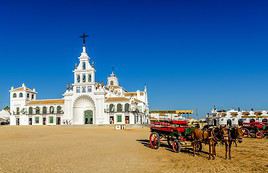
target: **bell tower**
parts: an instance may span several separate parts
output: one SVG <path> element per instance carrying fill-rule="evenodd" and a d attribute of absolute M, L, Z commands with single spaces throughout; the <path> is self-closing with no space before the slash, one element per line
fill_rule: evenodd
<path fill-rule="evenodd" d="M 107 86 L 119 86 L 118 78 L 116 76 L 113 71 L 112 72 L 108 78 L 107 79 Z"/>
<path fill-rule="evenodd" d="M 79 63 L 75 68 L 73 72 L 74 72 L 74 82 L 73 87 L 74 85 L 74 91 L 77 93 L 90 93 L 94 89 L 95 81 L 95 71 L 94 67 L 90 64 L 90 58 L 87 53 L 86 50 L 86 39 L 88 36 L 88 35 L 84 33 L 80 38 L 84 39 L 83 40 L 82 52 L 79 58 Z"/>

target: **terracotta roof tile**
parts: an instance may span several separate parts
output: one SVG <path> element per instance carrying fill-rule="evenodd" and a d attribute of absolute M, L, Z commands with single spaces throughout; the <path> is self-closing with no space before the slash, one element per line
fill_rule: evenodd
<path fill-rule="evenodd" d="M 137 96 L 137 92 L 127 92 L 123 94 L 126 96 L 132 96 L 130 97 L 134 96 Z M 140 95 L 143 96 L 144 94 L 144 92 L 140 92 Z"/>
<path fill-rule="evenodd" d="M 138 99 L 134 98 L 133 100 L 136 102 L 139 102 L 141 103 L 144 102 Z"/>
<path fill-rule="evenodd" d="M 124 97 L 110 97 L 106 99 L 106 102 L 125 102 L 129 101 L 129 99 Z"/>
<path fill-rule="evenodd" d="M 31 101 L 26 105 L 49 105 L 60 104 L 64 104 L 64 100 L 62 99 L 50 99 L 48 100 L 35 100 Z"/>
<path fill-rule="evenodd" d="M 24 88 L 22 87 L 18 87 L 20 88 L 16 88 L 12 91 L 24 91 Z M 29 88 L 26 88 L 26 91 L 33 92 L 33 90 Z"/>

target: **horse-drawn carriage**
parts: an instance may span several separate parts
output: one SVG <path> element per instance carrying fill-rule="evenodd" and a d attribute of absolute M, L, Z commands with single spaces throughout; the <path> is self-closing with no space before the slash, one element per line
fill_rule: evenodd
<path fill-rule="evenodd" d="M 257 122 L 253 121 L 248 123 L 244 122 L 243 121 L 242 127 L 243 125 L 244 137 L 251 137 L 260 139 L 266 136 L 268 136 L 268 123 L 266 122 Z"/>
<path fill-rule="evenodd" d="M 149 138 L 150 142 L 150 147 L 154 149 L 158 149 L 159 148 L 161 143 L 163 142 L 167 142 L 168 146 L 175 152 L 179 152 L 183 148 L 192 148 L 192 144 L 193 140 L 191 135 L 192 131 L 192 127 L 188 126 L 188 121 L 184 120 L 166 120 L 168 121 L 154 122 L 152 123 L 150 129 L 151 129 L 151 133 Z M 199 141 L 196 145 L 197 151 L 201 151 L 202 149 L 202 145 Z"/>

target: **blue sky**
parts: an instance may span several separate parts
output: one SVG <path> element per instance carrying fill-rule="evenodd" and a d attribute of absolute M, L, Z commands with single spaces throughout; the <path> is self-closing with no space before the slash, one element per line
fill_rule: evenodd
<path fill-rule="evenodd" d="M 243 108 L 268 109 L 268 87 L 268 71 L 266 66 L 268 62 L 268 21 L 268 1 L 262 1 L 233 0 L 153 1 L 128 0 L 106 1 L 30 1 L 25 1 L 0 1 L 0 64 L 0 108 L 9 105 L 9 90 L 11 86 L 18 86 L 24 82 L 27 86 L 36 88 L 39 93 L 37 98 L 56 98 L 61 97 L 65 89 L 66 84 L 73 81 L 72 71 L 81 51 L 81 41 L 78 36 L 85 31 L 90 35 L 87 45 L 87 50 L 96 67 L 97 81 L 105 81 L 113 65 L 121 83 L 127 90 L 143 89 L 145 84 L 148 88 L 150 105 L 151 109 L 197 109 L 199 116 L 203 116 L 215 105 L 221 108 Z"/>

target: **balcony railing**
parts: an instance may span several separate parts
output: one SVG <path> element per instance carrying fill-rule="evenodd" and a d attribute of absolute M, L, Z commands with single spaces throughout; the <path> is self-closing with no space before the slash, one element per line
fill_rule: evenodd
<path fill-rule="evenodd" d="M 132 113 L 137 112 L 135 113 L 142 112 L 136 109 L 137 110 L 130 110 L 132 109 L 128 110 L 121 110 L 123 111 L 119 110 L 121 111 L 114 110 L 112 111 L 108 109 L 104 109 L 104 112 L 107 113 Z"/>
<path fill-rule="evenodd" d="M 45 113 L 42 112 L 38 113 L 26 113 L 26 115 L 61 115 L 65 113 L 62 111 L 59 112 L 53 112 L 49 113 L 51 112 Z"/>

